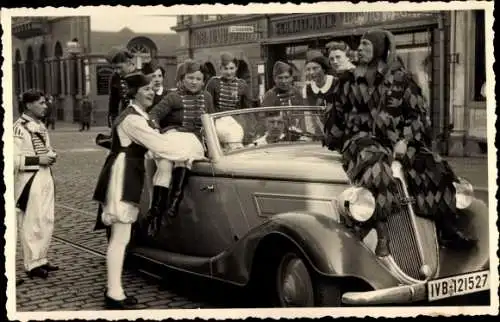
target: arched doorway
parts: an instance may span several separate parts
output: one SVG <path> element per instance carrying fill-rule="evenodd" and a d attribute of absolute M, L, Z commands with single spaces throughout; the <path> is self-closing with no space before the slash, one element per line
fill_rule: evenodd
<path fill-rule="evenodd" d="M 27 50 L 26 61 L 26 84 L 28 89 L 32 89 L 33 88 L 35 84 L 34 75 L 34 57 L 33 50 L 31 46 L 29 46 Z"/>
<path fill-rule="evenodd" d="M 249 86 L 250 86 L 251 82 L 251 77 L 249 68 L 247 64 L 244 60 L 238 60 L 238 69 L 236 75 L 237 77 L 242 79 L 246 81 Z"/>
<path fill-rule="evenodd" d="M 137 68 L 140 69 L 142 68 L 142 64 L 151 61 L 151 59 L 156 58 L 157 54 L 157 47 L 155 43 L 150 39 L 146 37 L 141 36 L 131 39 L 127 45 L 127 49 L 133 54 L 135 58 L 134 62 Z"/>
<path fill-rule="evenodd" d="M 53 62 L 54 66 L 54 74 L 55 86 L 52 87 L 54 93 L 54 89 L 56 95 L 62 94 L 62 90 L 63 90 L 62 86 L 61 69 L 61 61 L 63 54 L 62 46 L 61 45 L 59 41 L 55 43 L 54 56 L 57 59 Z"/>
<path fill-rule="evenodd" d="M 215 68 L 211 62 L 205 62 L 203 66 L 205 70 L 205 80 L 207 81 L 213 77 L 216 76 L 216 72 Z"/>
<path fill-rule="evenodd" d="M 39 62 L 38 62 L 40 74 L 39 75 L 39 83 L 42 90 L 46 93 L 49 91 L 49 87 L 47 83 L 47 79 L 46 62 L 45 63 L 46 57 L 46 49 L 45 44 L 42 44 L 40 48 L 39 57 Z"/>

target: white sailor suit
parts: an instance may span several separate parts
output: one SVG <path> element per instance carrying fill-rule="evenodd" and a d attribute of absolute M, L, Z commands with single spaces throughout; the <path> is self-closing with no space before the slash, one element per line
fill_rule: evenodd
<path fill-rule="evenodd" d="M 24 114 L 14 123 L 14 173 L 15 177 L 14 190 L 17 214 L 24 260 L 24 268 L 28 271 L 48 263 L 47 254 L 54 227 L 54 208 L 55 186 L 50 167 L 39 165 L 39 156 L 55 153 L 51 147 L 48 132 L 42 123 Z"/>

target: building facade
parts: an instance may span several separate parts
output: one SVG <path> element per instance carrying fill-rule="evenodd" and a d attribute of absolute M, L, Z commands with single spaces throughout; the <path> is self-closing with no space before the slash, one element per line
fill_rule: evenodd
<path fill-rule="evenodd" d="M 30 88 L 38 88 L 53 96 L 56 109 L 56 120 L 63 121 L 78 122 L 80 117 L 80 101 L 86 94 L 93 103 L 94 109 L 93 113 L 94 125 L 105 125 L 108 107 L 109 81 L 113 71 L 106 59 L 107 55 L 112 48 L 118 46 L 126 46 L 135 56 L 135 63 L 140 68 L 142 64 L 154 58 L 158 60 L 167 71 L 166 87 L 175 87 L 176 58 L 175 53 L 179 37 L 174 34 L 137 34 L 126 28 L 118 32 L 105 32 L 91 30 L 91 16 L 77 16 L 75 17 L 24 17 L 14 18 L 12 22 L 12 49 L 15 105 L 18 105 L 19 97 L 22 92 Z M 14 114 L 18 115 L 18 108 L 14 105 Z"/>
<path fill-rule="evenodd" d="M 229 51 L 236 55 L 240 63 L 239 77 L 244 79 L 250 84 L 255 100 L 260 99 L 266 90 L 273 86 L 272 67 L 277 60 L 286 60 L 294 63 L 299 71 L 303 70 L 308 52 L 312 50 L 319 50 L 328 55 L 325 49 L 327 42 L 343 40 L 353 48 L 357 48 L 361 35 L 366 31 L 376 28 L 383 28 L 391 31 L 395 34 L 397 45 L 397 53 L 422 88 L 424 95 L 429 103 L 434 135 L 442 140 L 436 140 L 436 148 L 446 154 L 463 154 L 468 152 L 458 147 L 452 139 L 461 133 L 469 143 L 475 132 L 470 129 L 472 124 L 477 128 L 486 124 L 476 104 L 458 104 L 453 95 L 467 87 L 471 83 L 457 82 L 452 75 L 461 63 L 467 65 L 466 70 L 484 69 L 484 63 L 472 68 L 468 62 L 474 55 L 474 46 L 467 46 L 467 53 L 463 61 L 455 61 L 461 54 L 449 47 L 459 43 L 455 38 L 472 39 L 464 31 L 477 30 L 476 34 L 484 33 L 484 27 L 474 27 L 475 20 L 468 19 L 468 25 L 461 24 L 456 17 L 475 16 L 472 12 L 459 12 L 423 11 L 419 12 L 339 12 L 335 13 L 264 15 L 260 14 L 238 15 L 178 15 L 177 25 L 173 28 L 181 37 L 176 55 L 180 61 L 189 57 L 202 61 L 212 74 L 218 73 L 220 52 Z M 462 122 L 462 127 L 457 128 L 459 113 L 466 114 L 469 119 L 474 121 Z M 298 84 L 304 81 L 303 76 L 299 77 Z M 470 70 L 468 76 L 469 82 L 472 75 Z M 461 106 L 469 112 L 460 111 Z"/>

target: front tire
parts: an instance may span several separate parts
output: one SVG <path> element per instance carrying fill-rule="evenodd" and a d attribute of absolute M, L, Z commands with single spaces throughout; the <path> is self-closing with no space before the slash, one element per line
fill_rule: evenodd
<path fill-rule="evenodd" d="M 310 266 L 300 255 L 292 251 L 284 254 L 281 258 L 277 267 L 275 277 L 275 284 L 276 304 L 280 307 L 337 307 L 341 306 L 341 298 L 342 292 L 336 280 L 322 276 L 312 270 Z"/>

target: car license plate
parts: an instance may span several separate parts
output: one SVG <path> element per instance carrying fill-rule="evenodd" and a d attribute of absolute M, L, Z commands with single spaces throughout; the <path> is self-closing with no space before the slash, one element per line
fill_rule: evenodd
<path fill-rule="evenodd" d="M 429 281 L 427 285 L 428 295 L 428 301 L 434 301 L 455 296 L 463 295 L 487 290 L 490 288 L 489 281 L 489 271 L 481 271 L 479 272 L 470 273 L 462 275 L 453 276 L 436 280 Z"/>

